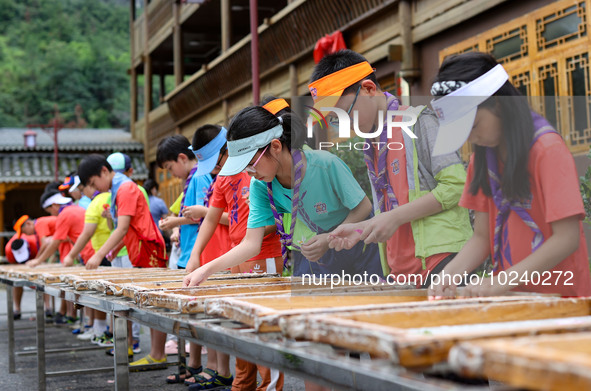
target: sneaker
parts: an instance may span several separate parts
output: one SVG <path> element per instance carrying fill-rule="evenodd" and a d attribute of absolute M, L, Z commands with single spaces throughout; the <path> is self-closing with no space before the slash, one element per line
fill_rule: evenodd
<path fill-rule="evenodd" d="M 66 316 L 58 312 L 54 315 L 53 320 L 53 322 L 57 325 L 62 325 L 67 323 Z"/>
<path fill-rule="evenodd" d="M 93 334 L 92 338 L 90 340 L 91 343 L 97 345 L 100 341 L 102 337 L 103 336 L 98 336 Z"/>
<path fill-rule="evenodd" d="M 77 335 L 77 339 L 80 340 L 85 340 L 89 341 L 93 339 L 95 337 L 94 332 L 95 331 L 91 328 L 82 333 Z"/>
<path fill-rule="evenodd" d="M 113 334 L 108 331 L 105 331 L 97 344 L 101 347 L 110 347 L 114 346 L 113 339 Z"/>
<path fill-rule="evenodd" d="M 70 328 L 74 330 L 80 330 L 82 326 L 81 322 L 78 317 L 78 319 L 75 322 L 69 325 Z"/>
<path fill-rule="evenodd" d="M 79 320 L 80 319 L 76 317 L 76 318 L 70 316 L 66 316 L 65 319 L 67 324 L 71 327 L 76 324 Z"/>
<path fill-rule="evenodd" d="M 212 390 L 224 390 L 231 389 L 234 378 L 230 373 L 230 377 L 224 377 L 220 375 L 216 372 L 214 376 L 210 379 L 206 379 L 204 376 L 196 377 L 197 382 L 189 386 L 189 391 Z"/>
<path fill-rule="evenodd" d="M 72 330 L 72 334 L 76 335 L 80 335 L 85 333 L 90 330 L 91 332 L 93 326 L 91 325 L 86 325 L 83 327 Z"/>
<path fill-rule="evenodd" d="M 128 347 L 128 357 L 131 361 L 133 358 L 134 352 L 132 348 L 130 347 Z M 105 353 L 110 356 L 114 356 L 114 348 L 110 348 L 112 349 L 107 349 Z"/>
<path fill-rule="evenodd" d="M 139 341 L 135 342 L 133 344 L 132 350 L 134 354 L 138 354 L 142 351 L 139 345 Z"/>
<path fill-rule="evenodd" d="M 167 359 L 165 356 L 163 359 L 157 360 L 153 358 L 149 355 L 148 355 L 139 360 L 129 363 L 129 367 L 148 365 L 150 366 L 142 370 L 163 369 L 167 368 Z"/>
<path fill-rule="evenodd" d="M 13 320 L 20 320 L 21 318 L 21 312 L 19 311 L 14 311 L 13 314 Z"/>

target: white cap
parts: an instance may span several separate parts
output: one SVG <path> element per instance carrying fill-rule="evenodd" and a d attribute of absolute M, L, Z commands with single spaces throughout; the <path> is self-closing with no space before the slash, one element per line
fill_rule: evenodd
<path fill-rule="evenodd" d="M 44 209 L 54 204 L 56 204 L 63 205 L 73 201 L 72 200 L 71 198 L 64 197 L 61 193 L 57 193 L 50 197 L 43 203 L 42 208 Z"/>
<path fill-rule="evenodd" d="M 11 244 L 11 250 L 13 255 L 15 259 L 18 263 L 23 263 L 29 260 L 30 255 L 29 246 L 27 240 L 18 238 L 14 240 Z"/>
<path fill-rule="evenodd" d="M 432 155 L 437 156 L 451 153 L 457 151 L 466 141 L 470 135 L 478 107 L 482 103 L 489 98 L 503 86 L 509 77 L 502 65 L 498 64 L 486 73 L 467 84 L 452 92 L 440 98 L 432 100 L 431 104 L 439 120 L 439 128 L 437 138 L 433 150 Z"/>

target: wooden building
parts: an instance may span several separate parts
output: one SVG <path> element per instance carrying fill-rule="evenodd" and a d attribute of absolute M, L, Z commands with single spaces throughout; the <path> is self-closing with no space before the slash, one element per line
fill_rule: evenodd
<path fill-rule="evenodd" d="M 52 137 L 39 129 L 34 129 L 37 135 L 35 148 L 25 148 L 23 135 L 27 129 L 15 128 L 0 128 L 0 188 L 0 255 L 4 254 L 4 244 L 14 233 L 12 227 L 13 221 L 22 215 L 27 214 L 34 218 L 47 215 L 40 205 L 40 198 L 46 185 L 54 179 L 54 143 Z M 148 178 L 148 171 L 143 158 L 143 145 L 132 139 L 130 133 L 122 129 L 63 129 L 58 132 L 58 179 L 62 180 L 71 172 L 76 170 L 81 159 L 91 153 L 109 154 L 117 151 L 128 154 L 131 158 L 134 171 L 132 179 L 142 181 Z"/>
<path fill-rule="evenodd" d="M 307 83 L 314 65 L 312 51 L 318 39 L 339 29 L 343 34 L 347 47 L 364 55 L 377 69 L 378 80 L 385 90 L 397 91 L 399 76 L 408 82 L 410 98 L 428 97 L 431 83 L 443 58 L 449 54 L 473 50 L 491 52 L 504 64 L 514 83 L 527 94 L 547 98 L 531 102 L 534 107 L 547 115 L 558 127 L 575 156 L 581 173 L 589 164 L 585 156 L 591 142 L 591 129 L 589 61 L 589 16 L 591 0 L 289 0 L 258 0 L 261 96 L 268 93 L 287 98 L 308 94 Z M 227 124 L 232 115 L 252 102 L 252 90 L 248 0 L 208 0 L 194 1 L 156 0 L 131 0 L 131 126 L 134 137 L 144 143 L 147 161 L 151 164 L 165 199 L 169 204 L 181 190 L 180 182 L 154 166 L 156 145 L 163 136 L 181 133 L 190 138 L 199 125 L 207 123 Z M 571 95 L 581 96 L 574 103 Z M 574 116 L 575 105 L 581 115 Z"/>

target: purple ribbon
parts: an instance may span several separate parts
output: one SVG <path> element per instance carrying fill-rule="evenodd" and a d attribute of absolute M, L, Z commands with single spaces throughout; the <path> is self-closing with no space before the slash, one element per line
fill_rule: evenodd
<path fill-rule="evenodd" d="M 541 246 L 544 241 L 543 234 L 529 213 L 520 202 L 508 200 L 502 193 L 499 169 L 497 159 L 493 148 L 486 148 L 486 157 L 488 169 L 489 179 L 493 200 L 498 211 L 496 216 L 494 234 L 493 263 L 494 271 L 498 270 L 499 265 L 502 264 L 502 253 L 509 264 L 509 266 L 513 266 L 509 241 L 507 220 L 511 211 L 515 212 L 534 233 L 534 237 L 531 244 L 533 253 Z M 532 116 L 535 132 L 530 147 L 544 134 L 556 132 L 544 117 L 536 113 L 532 112 Z"/>
<path fill-rule="evenodd" d="M 398 201 L 388 180 L 388 176 L 386 171 L 387 165 L 387 145 L 388 141 L 387 137 L 386 124 L 380 135 L 380 141 L 378 153 L 377 171 L 374 162 L 374 147 L 364 150 L 364 160 L 368 168 L 370 180 L 376 193 L 377 199 L 377 204 L 381 212 L 385 212 L 386 208 L 383 190 L 385 190 L 388 197 L 389 205 L 390 209 L 399 206 Z M 399 106 L 399 101 L 392 95 L 386 92 L 385 95 L 388 100 L 388 111 L 393 110 L 397 110 Z"/>

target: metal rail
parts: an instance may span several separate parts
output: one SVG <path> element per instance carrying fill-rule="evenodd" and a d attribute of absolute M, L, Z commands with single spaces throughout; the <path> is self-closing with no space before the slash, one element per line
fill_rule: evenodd
<path fill-rule="evenodd" d="M 299 342 L 287 339 L 279 333 L 259 333 L 239 323 L 223 318 L 212 317 L 205 314 L 186 314 L 154 307 L 140 308 L 132 300 L 122 297 L 109 296 L 95 291 L 76 291 L 66 284 L 46 284 L 38 282 L 0 278 L 0 282 L 10 286 L 21 283 L 35 288 L 37 296 L 37 341 L 39 390 L 45 391 L 45 379 L 49 376 L 58 376 L 63 373 L 45 373 L 45 362 L 44 329 L 43 293 L 114 315 L 114 352 L 115 390 L 129 390 L 129 372 L 127 356 L 127 320 L 140 323 L 148 327 L 176 335 L 183 339 L 280 370 L 298 377 L 305 378 L 326 386 L 342 390 L 370 390 L 374 391 L 413 390 L 488 390 L 488 387 L 467 386 L 447 381 L 426 378 L 424 374 L 407 370 L 386 360 L 373 360 L 363 354 L 360 358 L 350 357 L 349 352 L 333 348 L 325 344 L 309 342 Z M 14 361 L 14 350 L 8 353 Z"/>

